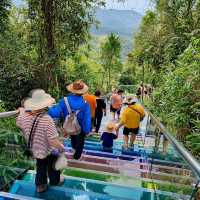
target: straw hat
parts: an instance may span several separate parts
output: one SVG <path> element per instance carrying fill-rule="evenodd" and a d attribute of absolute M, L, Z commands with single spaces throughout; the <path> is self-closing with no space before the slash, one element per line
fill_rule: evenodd
<path fill-rule="evenodd" d="M 88 87 L 82 80 L 78 80 L 73 83 L 67 86 L 67 90 L 75 94 L 84 94 L 88 92 Z"/>
<path fill-rule="evenodd" d="M 43 109 L 50 106 L 54 103 L 55 103 L 55 99 L 50 96 L 52 95 L 46 94 L 44 90 L 40 89 L 36 89 L 36 90 L 31 91 L 31 97 L 27 98 L 24 102 L 24 108 L 27 110 L 34 111 Z"/>
<path fill-rule="evenodd" d="M 109 122 L 106 127 L 107 131 L 110 132 L 114 132 L 116 130 L 116 126 L 115 123 L 111 122 Z"/>
<path fill-rule="evenodd" d="M 138 101 L 138 99 L 134 96 L 130 96 L 126 98 L 124 102 L 124 103 L 129 105 L 130 104 L 139 102 Z"/>

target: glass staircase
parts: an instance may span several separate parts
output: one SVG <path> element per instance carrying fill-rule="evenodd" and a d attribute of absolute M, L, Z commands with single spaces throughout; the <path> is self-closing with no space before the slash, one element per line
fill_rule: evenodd
<path fill-rule="evenodd" d="M 82 161 L 77 161 L 72 159 L 72 151 L 69 138 L 65 140 L 66 154 L 68 161 L 68 165 L 63 172 L 65 179 L 64 186 L 49 187 L 47 192 L 40 194 L 36 193 L 34 182 L 35 176 L 34 165 L 34 161 L 29 161 L 24 158 L 19 162 L 14 162 L 7 166 L 0 161 L 0 183 L 1 189 L 0 196 L 0 200 L 26 199 L 69 200 L 124 200 L 187 200 L 198 199 L 196 194 L 198 191 L 200 171 L 200 165 L 173 137 L 153 115 L 149 112 L 148 116 L 142 121 L 140 132 L 134 147 L 127 150 L 122 150 L 123 141 L 121 136 L 114 143 L 113 152 L 104 152 L 101 145 L 99 136 L 91 136 L 86 138 Z M 22 149 L 18 148 L 18 144 L 10 144 L 4 147 L 7 153 L 14 152 L 14 157 L 22 154 Z M 103 126 L 110 119 L 106 118 L 103 122 Z"/>

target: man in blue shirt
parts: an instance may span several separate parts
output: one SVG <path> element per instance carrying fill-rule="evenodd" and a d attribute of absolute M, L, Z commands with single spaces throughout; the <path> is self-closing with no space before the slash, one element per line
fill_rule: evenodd
<path fill-rule="evenodd" d="M 73 83 L 67 86 L 67 90 L 71 92 L 67 97 L 69 104 L 71 108 L 72 112 L 77 112 L 75 111 L 79 110 L 79 114 L 78 112 L 77 117 L 80 127 L 81 125 L 81 133 L 77 135 L 71 135 L 71 143 L 72 147 L 75 151 L 74 156 L 73 154 L 74 159 L 80 159 L 84 146 L 85 136 L 90 133 L 91 125 L 90 108 L 88 103 L 85 102 L 82 96 L 84 94 L 88 91 L 88 87 L 82 80 L 78 80 Z M 65 101 L 63 97 L 59 102 L 59 103 L 54 106 L 50 108 L 48 112 L 51 117 L 57 120 L 64 118 L 64 120 L 69 113 L 65 104 Z"/>

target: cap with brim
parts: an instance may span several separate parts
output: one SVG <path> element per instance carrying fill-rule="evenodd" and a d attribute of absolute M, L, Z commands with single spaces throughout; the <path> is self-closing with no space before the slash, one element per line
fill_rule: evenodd
<path fill-rule="evenodd" d="M 75 94 L 83 94 L 87 93 L 89 88 L 88 87 L 82 80 L 77 80 L 79 81 L 76 81 L 73 83 L 67 86 L 67 90 Z"/>
<path fill-rule="evenodd" d="M 25 110 L 29 110 L 34 111 L 43 109 L 48 107 L 55 103 L 55 99 L 50 96 L 52 95 L 46 94 L 44 90 L 38 89 L 39 90 L 34 90 L 31 95 L 33 95 L 29 98 L 27 98 L 24 102 L 24 106 Z"/>
<path fill-rule="evenodd" d="M 107 124 L 106 129 L 108 132 L 114 132 L 116 129 L 116 125 L 113 123 L 111 122 Z"/>
<path fill-rule="evenodd" d="M 127 97 L 125 101 L 123 102 L 127 104 L 137 103 L 138 101 L 139 100 L 135 97 Z"/>

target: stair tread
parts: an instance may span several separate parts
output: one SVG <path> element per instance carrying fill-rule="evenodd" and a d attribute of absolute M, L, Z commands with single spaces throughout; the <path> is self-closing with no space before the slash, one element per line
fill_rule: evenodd
<path fill-rule="evenodd" d="M 111 195 L 88 191 L 82 191 L 82 190 L 63 187 L 59 187 L 55 186 L 53 187 L 49 187 L 49 189 L 46 193 L 39 194 L 35 192 L 35 187 L 34 183 L 30 183 L 25 181 L 15 181 L 10 191 L 11 193 L 14 192 L 18 194 L 25 195 L 32 197 L 40 198 L 48 200 L 55 200 L 53 199 L 59 200 L 63 199 L 70 200 L 76 199 L 101 200 L 108 200 L 121 199 L 123 198 L 124 200 L 133 199 L 133 195 L 135 200 L 139 200 L 143 196 L 147 197 L 144 199 L 148 199 L 153 195 L 154 197 L 154 191 L 150 191 L 150 190 L 138 188 L 139 189 L 130 190 L 128 191 L 123 188 L 113 188 L 109 185 L 104 187 L 103 189 L 108 191 L 112 191 L 112 193 L 117 193 L 123 195 L 121 194 L 125 195 L 122 197 L 113 196 Z M 171 200 L 180 198 L 179 197 L 179 195 L 169 194 L 171 193 L 161 192 L 157 191 L 156 195 L 157 195 L 163 200 L 167 199 L 167 200 L 171 199 Z M 130 193 L 130 197 L 126 199 L 125 194 Z"/>

